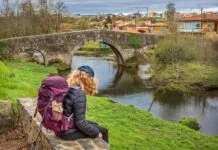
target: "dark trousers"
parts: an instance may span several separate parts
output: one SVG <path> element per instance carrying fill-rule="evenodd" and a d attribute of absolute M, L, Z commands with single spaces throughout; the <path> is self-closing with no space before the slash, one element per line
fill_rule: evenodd
<path fill-rule="evenodd" d="M 83 138 L 85 138 L 90 137 L 81 131 L 77 129 L 69 129 L 68 131 L 64 132 L 56 133 L 56 134 L 60 139 L 65 140 L 75 140 Z M 100 126 L 96 123 L 89 121 L 88 122 L 92 124 L 99 129 L 99 130 L 102 135 L 102 139 L 106 142 L 108 143 L 108 130 L 105 128 Z"/>

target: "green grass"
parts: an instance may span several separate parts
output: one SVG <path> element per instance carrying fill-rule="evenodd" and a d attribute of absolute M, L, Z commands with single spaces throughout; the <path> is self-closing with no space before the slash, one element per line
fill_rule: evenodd
<path fill-rule="evenodd" d="M 150 49 L 148 54 L 149 61 L 152 65 L 152 70 L 154 75 L 152 82 L 155 87 L 162 90 L 176 91 L 187 92 L 193 92 L 205 90 L 218 89 L 218 69 L 216 63 L 217 57 L 217 53 L 214 46 L 215 42 L 210 41 L 206 39 L 199 38 L 198 36 L 192 37 L 187 36 L 185 39 L 183 36 L 177 35 L 172 35 L 165 38 L 160 41 L 154 49 Z"/>
<path fill-rule="evenodd" d="M 88 48 L 100 48 L 99 42 L 93 41 L 91 42 L 90 42 L 83 46 L 83 47 Z"/>
<path fill-rule="evenodd" d="M 32 97 L 37 96 L 38 89 L 41 83 L 41 80 L 45 77 L 50 73 L 52 72 L 56 72 L 56 68 L 51 66 L 52 67 L 46 67 L 35 63 L 25 62 L 10 61 L 6 61 L 5 63 L 10 71 L 10 75 L 4 75 L 0 76 L 0 99 L 6 100 L 10 100 L 14 101 L 15 104 L 16 102 L 15 100 L 19 97 Z"/>
<path fill-rule="evenodd" d="M 176 64 L 174 68 L 171 66 L 167 66 L 163 67 L 162 65 L 159 65 L 163 68 L 156 69 L 156 71 L 154 75 L 152 80 L 153 84 L 158 86 L 160 90 L 181 91 L 186 92 L 190 92 L 203 89 L 213 89 L 218 88 L 218 70 L 215 66 L 211 65 L 207 65 L 197 62 L 190 62 L 188 63 Z"/>
<path fill-rule="evenodd" d="M 0 61 L 0 75 L 2 79 L 4 76 L 9 76 L 10 72 L 10 71 L 6 65 L 5 66 L 4 62 Z"/>
<path fill-rule="evenodd" d="M 138 109 L 131 106 L 125 106 L 117 104 L 112 103 L 108 98 L 100 97 L 88 97 L 88 111 L 87 118 L 90 120 L 95 121 L 99 123 L 103 126 L 109 128 L 109 135 L 110 145 L 112 150 L 181 150 L 218 150 L 218 137 L 207 136 L 179 124 L 169 122 L 160 120 L 154 117 L 149 113 Z M 57 72 L 54 66 L 46 67 L 33 63 L 24 62 L 6 61 L 6 64 L 13 75 L 9 76 L 4 76 L 0 78 L 0 99 L 6 99 L 14 100 L 20 97 L 30 97 L 37 96 L 38 89 L 40 85 L 43 78 L 47 76 L 51 72 Z"/>
<path fill-rule="evenodd" d="M 92 41 L 86 44 L 82 47 L 81 48 L 82 51 L 112 51 L 110 47 L 106 45 L 106 46 L 101 47 L 99 43 L 100 42 L 94 41 Z"/>
<path fill-rule="evenodd" d="M 88 97 L 88 119 L 95 121 L 108 128 L 109 130 L 109 138 L 111 149 L 118 150 L 218 150 L 218 138 L 206 136 L 196 131 L 190 129 L 177 123 L 166 122 L 153 117 L 150 113 L 140 110 L 131 106 L 125 106 L 118 104 L 111 103 L 108 98 L 96 97 Z"/>
<path fill-rule="evenodd" d="M 74 55 L 79 56 L 95 57 L 103 57 L 105 59 L 109 60 L 113 60 L 115 54 L 110 47 L 106 46 L 107 47 L 100 47 L 99 42 L 93 41 L 91 42 L 90 42 L 85 45 L 78 50 Z"/>

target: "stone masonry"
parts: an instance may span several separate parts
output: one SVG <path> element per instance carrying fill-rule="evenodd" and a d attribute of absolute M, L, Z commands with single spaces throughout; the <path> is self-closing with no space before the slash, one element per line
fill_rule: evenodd
<path fill-rule="evenodd" d="M 0 100 L 0 134 L 6 131 L 11 128 L 14 124 L 14 118 L 12 108 L 12 102 L 10 101 L 4 101 Z"/>
<path fill-rule="evenodd" d="M 46 130 L 43 126 L 43 128 L 36 145 L 36 149 L 41 150 L 108 150 L 110 146 L 106 143 L 100 138 L 93 139 L 91 138 L 81 139 L 73 141 L 64 141 L 60 139 L 51 131 Z M 23 128 L 25 134 L 27 134 L 27 139 L 29 144 L 31 144 L 35 139 L 38 132 L 40 128 L 40 124 L 41 118 L 40 114 L 38 112 L 36 118 L 33 118 L 36 106 L 36 98 L 27 98 L 25 99 L 19 99 L 19 111 L 20 119 L 19 119 Z"/>
<path fill-rule="evenodd" d="M 73 54 L 81 47 L 87 43 L 91 41 L 100 41 L 110 46 L 116 55 L 118 59 L 118 64 L 124 65 L 126 60 L 134 55 L 136 51 L 140 52 L 150 46 L 155 45 L 160 38 L 160 36 L 150 34 L 132 33 L 114 31 L 102 30 L 84 30 L 86 31 L 81 31 L 69 32 L 49 34 L 32 36 L 21 37 L 5 39 L 0 41 L 7 45 L 6 52 L 6 56 L 9 58 L 14 58 L 17 54 L 22 53 L 29 50 L 36 50 L 40 52 L 43 56 L 45 65 L 48 65 L 52 61 L 57 59 L 68 65 L 70 65 L 72 58 Z M 140 38 L 141 43 L 140 43 L 143 48 L 136 50 L 130 46 L 129 40 L 128 40 L 130 36 L 136 36 Z"/>

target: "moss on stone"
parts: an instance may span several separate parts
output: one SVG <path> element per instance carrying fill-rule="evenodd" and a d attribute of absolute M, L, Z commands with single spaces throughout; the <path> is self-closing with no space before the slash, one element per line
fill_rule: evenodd
<path fill-rule="evenodd" d="M 194 130 L 199 130 L 200 128 L 200 126 L 197 120 L 193 118 L 183 118 L 178 122 L 181 124 L 185 126 Z"/>

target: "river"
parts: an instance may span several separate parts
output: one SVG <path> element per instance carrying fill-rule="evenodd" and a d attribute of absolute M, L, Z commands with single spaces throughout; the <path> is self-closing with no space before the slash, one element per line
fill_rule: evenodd
<path fill-rule="evenodd" d="M 147 111 L 151 105 L 154 97 L 154 91 L 148 86 L 147 81 L 150 75 L 144 72 L 149 68 L 149 65 L 141 65 L 139 68 L 138 73 L 129 73 L 122 69 L 115 66 L 113 62 L 101 59 L 96 57 L 92 57 L 74 56 L 72 60 L 72 70 L 82 65 L 88 65 L 94 69 L 98 83 L 98 95 L 107 96 L 111 98 L 116 102 L 123 104 L 127 104 L 132 105 L 140 109 Z M 214 91 L 200 94 L 190 95 L 172 92 L 163 94 L 158 94 L 151 108 L 151 113 L 158 118 L 169 121 L 176 122 L 183 117 L 192 117 L 197 119 L 201 126 L 200 131 L 206 134 L 211 135 L 218 135 L 218 91 Z"/>

